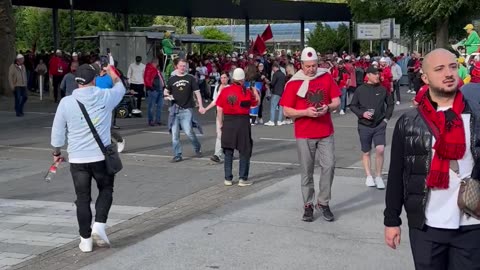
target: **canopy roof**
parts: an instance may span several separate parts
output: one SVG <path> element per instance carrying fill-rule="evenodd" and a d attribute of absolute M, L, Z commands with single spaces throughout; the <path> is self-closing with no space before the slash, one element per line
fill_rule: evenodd
<path fill-rule="evenodd" d="M 143 0 L 57 0 L 12 0 L 12 5 L 42 7 L 47 8 L 70 9 L 70 1 L 73 1 L 75 10 L 96 11 L 130 14 L 157 15 L 163 15 L 189 17 L 220 18 L 244 19 L 285 20 L 326 21 L 349 21 L 351 18 L 350 10 L 346 4 L 325 3 L 297 1 L 273 0 L 188 0 L 165 1 Z"/>

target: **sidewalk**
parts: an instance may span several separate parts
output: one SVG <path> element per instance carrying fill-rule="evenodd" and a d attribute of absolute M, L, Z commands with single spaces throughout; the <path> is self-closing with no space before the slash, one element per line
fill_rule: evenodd
<path fill-rule="evenodd" d="M 100 261 L 81 269 L 85 270 L 106 269 L 278 269 L 316 269 L 335 270 L 343 269 L 368 270 L 375 269 L 404 270 L 413 269 L 408 240 L 407 230 L 405 230 L 400 248 L 395 251 L 388 248 L 383 241 L 383 222 L 384 192 L 365 187 L 361 178 L 336 177 L 335 181 L 331 206 L 337 220 L 332 223 L 325 222 L 322 218 L 318 218 L 312 223 L 301 222 L 303 212 L 298 175 L 294 176 L 260 191 L 170 229 L 166 230 L 136 244 L 125 248 Z"/>

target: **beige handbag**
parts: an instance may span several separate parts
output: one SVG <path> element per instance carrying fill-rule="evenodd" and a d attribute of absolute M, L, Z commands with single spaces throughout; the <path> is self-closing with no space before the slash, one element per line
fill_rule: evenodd
<path fill-rule="evenodd" d="M 472 178 L 461 179 L 460 189 L 457 202 L 459 208 L 466 214 L 477 219 L 480 219 L 480 181 Z M 459 169 L 458 162 L 453 160 L 450 163 L 451 169 L 458 173 Z"/>

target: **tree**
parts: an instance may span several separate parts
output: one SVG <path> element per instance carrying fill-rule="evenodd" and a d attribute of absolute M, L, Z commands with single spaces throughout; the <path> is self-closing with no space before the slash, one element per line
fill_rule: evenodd
<path fill-rule="evenodd" d="M 448 47 L 449 34 L 449 30 L 456 29 L 462 29 L 465 24 L 480 8 L 480 1 L 460 0 L 347 0 L 356 22 L 378 22 L 382 19 L 391 18 L 395 18 L 397 23 L 401 23 L 403 33 L 412 36 L 416 34 L 423 36 L 428 36 L 435 37 L 437 47 Z M 460 34 L 465 34 L 460 31 Z"/>
<path fill-rule="evenodd" d="M 8 72 L 9 68 L 15 57 L 15 33 L 16 29 L 15 24 L 13 13 L 13 8 L 10 1 L 0 1 L 0 36 L 2 37 L 0 40 L 0 83 L 0 95 L 10 95 L 12 90 L 9 85 L 8 79 Z"/>
<path fill-rule="evenodd" d="M 337 29 L 333 29 L 329 26 L 322 23 L 318 23 L 315 29 L 308 37 L 308 45 L 314 48 L 319 52 L 325 53 L 330 52 L 348 50 L 349 28 L 345 24 L 341 24 Z"/>
<path fill-rule="evenodd" d="M 219 40 L 232 41 L 232 37 L 231 37 L 227 34 L 213 27 L 205 27 L 207 28 L 203 29 L 200 33 L 204 38 L 209 39 Z M 233 49 L 233 44 L 231 43 L 225 43 L 223 44 L 213 44 L 203 45 L 203 53 L 216 53 L 220 52 L 227 53 L 231 52 Z"/>

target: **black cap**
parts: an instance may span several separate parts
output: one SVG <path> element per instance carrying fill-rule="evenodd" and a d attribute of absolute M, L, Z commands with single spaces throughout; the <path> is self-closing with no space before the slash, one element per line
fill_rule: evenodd
<path fill-rule="evenodd" d="M 379 70 L 373 66 L 372 65 L 368 67 L 366 71 L 367 74 L 370 73 L 378 74 L 379 72 Z"/>
<path fill-rule="evenodd" d="M 82 85 L 86 85 L 92 82 L 99 73 L 99 69 L 98 65 L 94 64 L 84 64 L 79 67 L 75 73 L 75 80 L 78 84 Z"/>

